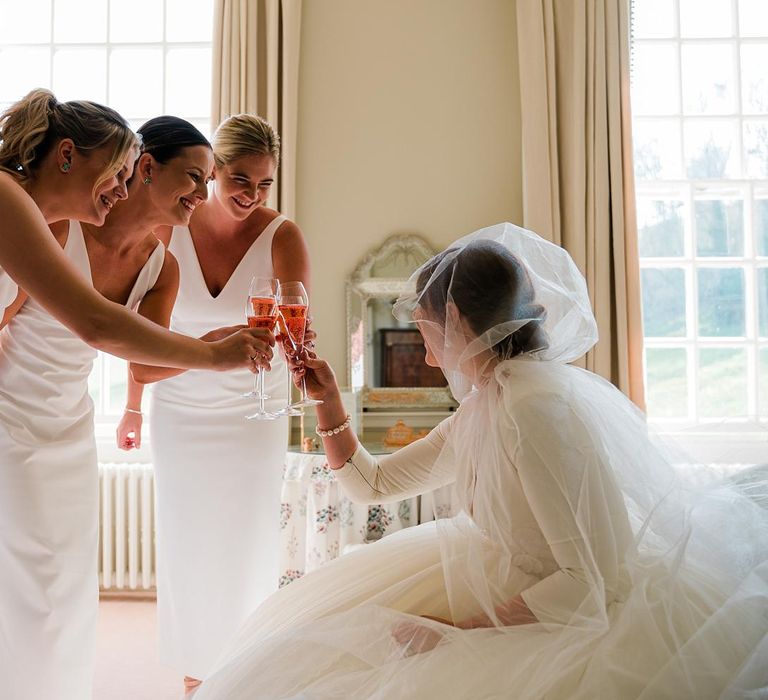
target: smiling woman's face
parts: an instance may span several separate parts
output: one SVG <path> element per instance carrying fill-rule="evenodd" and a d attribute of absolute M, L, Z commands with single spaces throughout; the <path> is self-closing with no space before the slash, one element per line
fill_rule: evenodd
<path fill-rule="evenodd" d="M 274 179 L 276 167 L 275 159 L 270 155 L 248 155 L 234 160 L 226 165 L 216 168 L 216 174 L 215 195 L 218 201 L 233 218 L 240 220 L 247 218 L 255 209 L 264 204 L 269 196 Z"/>
<path fill-rule="evenodd" d="M 153 205 L 162 213 L 162 224 L 167 225 L 187 225 L 194 209 L 208 197 L 207 184 L 211 176 L 213 167 L 213 155 L 210 147 L 202 145 L 184 147 L 178 155 L 163 164 L 151 159 L 151 163 L 149 191 Z M 140 163 L 138 174 L 143 177 L 146 167 L 146 163 Z"/>
<path fill-rule="evenodd" d="M 108 179 L 103 179 L 104 171 L 110 161 L 113 148 L 110 144 L 88 152 L 78 151 L 73 154 L 72 175 L 66 183 L 71 187 L 67 191 L 67 199 L 74 205 L 73 210 L 69 217 L 99 226 L 103 224 L 106 217 L 116 201 L 127 197 L 127 188 L 126 183 L 132 173 L 135 160 L 135 152 L 129 153 L 118 172 L 113 174 Z"/>

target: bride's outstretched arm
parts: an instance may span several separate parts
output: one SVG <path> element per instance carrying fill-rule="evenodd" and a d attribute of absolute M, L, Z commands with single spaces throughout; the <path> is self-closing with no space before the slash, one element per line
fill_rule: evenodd
<path fill-rule="evenodd" d="M 425 492 L 451 482 L 454 478 L 453 465 L 439 459 L 453 416 L 443 421 L 425 437 L 391 455 L 375 458 L 360 445 L 353 431 L 341 427 L 347 425 L 347 417 L 333 371 L 328 364 L 311 352 L 304 352 L 299 358 L 287 356 L 297 384 L 305 376 L 308 395 L 324 402 L 317 406 L 318 428 L 325 433 L 322 437 L 328 464 L 350 498 L 358 503 L 380 503 L 393 502 Z M 332 432 L 335 427 L 339 432 Z"/>
<path fill-rule="evenodd" d="M 454 464 L 439 459 L 453 415 L 440 423 L 425 437 L 417 440 L 393 454 L 373 458 L 360 444 L 354 453 L 335 473 L 345 492 L 352 500 L 361 503 L 389 503 L 412 497 L 454 481 Z"/>

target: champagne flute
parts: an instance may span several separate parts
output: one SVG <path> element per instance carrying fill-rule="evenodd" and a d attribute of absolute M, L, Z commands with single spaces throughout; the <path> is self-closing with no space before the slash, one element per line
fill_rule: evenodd
<path fill-rule="evenodd" d="M 286 282 L 289 293 L 284 295 L 281 293 L 280 302 L 278 308 L 278 322 L 281 338 L 287 339 L 291 345 L 295 354 L 299 353 L 305 335 L 307 309 L 306 296 L 301 294 L 304 286 L 299 283 Z M 288 394 L 286 405 L 277 411 L 278 415 L 291 416 L 304 416 L 302 408 L 291 403 L 291 390 L 292 382 L 289 370 L 288 377 Z M 296 288 L 296 284 L 301 285 L 301 289 Z"/>
<path fill-rule="evenodd" d="M 252 328 L 263 328 L 273 332 L 277 318 L 280 287 L 278 280 L 273 278 L 254 277 L 251 282 L 246 305 L 246 315 L 248 326 Z M 259 405 L 255 413 L 245 417 L 249 420 L 272 420 L 278 418 L 277 414 L 266 411 L 265 407 L 264 378 L 265 370 L 260 368 L 258 374 L 254 378 L 254 390 L 244 395 L 246 397 L 254 397 L 258 399 Z"/>
<path fill-rule="evenodd" d="M 306 330 L 309 301 L 307 293 L 303 284 L 298 280 L 297 282 L 286 282 L 281 288 L 281 295 L 279 307 L 281 324 L 281 332 L 285 332 L 295 352 L 299 352 L 303 347 Z M 306 392 L 306 380 L 302 376 L 301 399 L 297 402 L 289 404 L 285 410 L 298 409 L 303 407 L 322 404 L 322 401 L 309 398 Z"/>

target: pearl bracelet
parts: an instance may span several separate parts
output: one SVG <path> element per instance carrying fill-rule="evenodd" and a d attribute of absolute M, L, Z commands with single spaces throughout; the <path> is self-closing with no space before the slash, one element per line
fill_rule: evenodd
<path fill-rule="evenodd" d="M 345 420 L 341 425 L 334 428 L 326 430 L 322 430 L 318 427 L 316 427 L 315 431 L 317 435 L 323 438 L 338 434 L 344 431 L 350 427 L 351 423 L 351 417 L 348 413 Z"/>
<path fill-rule="evenodd" d="M 126 413 L 130 413 L 138 415 L 143 416 L 143 412 L 142 411 L 128 408 L 125 408 L 124 411 Z"/>

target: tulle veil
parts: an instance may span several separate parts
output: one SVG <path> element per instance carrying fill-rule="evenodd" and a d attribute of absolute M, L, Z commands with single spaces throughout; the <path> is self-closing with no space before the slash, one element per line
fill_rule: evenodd
<path fill-rule="evenodd" d="M 433 566 L 434 595 L 444 601 L 440 617 L 455 623 L 483 614 L 489 625 L 469 631 L 421 618 L 396 603 L 423 580 L 411 572 L 378 589 L 372 571 L 358 571 L 352 557 L 329 575 L 294 581 L 295 593 L 262 605 L 222 657 L 218 672 L 201 688 L 200 699 L 225 697 L 390 698 L 759 698 L 768 686 L 768 512 L 759 499 L 768 492 L 764 478 L 751 479 L 749 487 L 680 466 L 680 458 L 650 430 L 643 414 L 613 386 L 596 375 L 568 364 L 583 355 L 598 339 L 584 279 L 566 251 L 515 225 L 501 224 L 469 234 L 413 273 L 412 292 L 399 299 L 394 312 L 402 320 L 415 320 L 460 403 L 434 470 L 455 473 L 454 513 L 430 526 L 434 553 L 419 539 L 424 567 Z M 494 269 L 482 266 L 484 258 L 511 254 L 531 294 L 520 294 L 520 283 L 496 297 L 483 328 L 468 324 L 464 298 L 481 298 Z M 392 637 L 395 627 L 414 622 L 433 629 L 441 641 L 431 652 L 415 653 Z M 537 623 L 507 626 L 499 610 L 519 594 L 537 618 Z M 398 562 L 394 541 L 382 547 L 382 562 Z M 463 267 L 480 259 L 483 273 L 467 275 Z"/>

